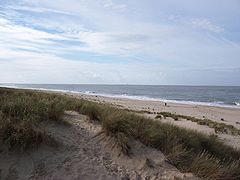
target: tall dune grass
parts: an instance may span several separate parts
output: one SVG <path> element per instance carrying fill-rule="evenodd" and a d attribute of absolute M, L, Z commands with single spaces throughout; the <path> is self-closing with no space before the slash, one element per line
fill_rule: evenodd
<path fill-rule="evenodd" d="M 42 121 L 51 121 L 62 122 L 62 118 L 66 106 L 67 100 L 57 95 L 50 95 L 43 93 L 39 93 L 28 91 L 16 90 L 4 89 L 0 89 L 0 144 L 5 145 L 9 149 L 17 149 L 15 148 L 25 149 L 30 147 L 39 145 L 45 138 L 49 138 L 39 129 L 38 123 Z"/>

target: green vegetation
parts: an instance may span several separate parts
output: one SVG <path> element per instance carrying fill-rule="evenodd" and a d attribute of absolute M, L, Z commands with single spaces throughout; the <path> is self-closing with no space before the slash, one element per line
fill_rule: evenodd
<path fill-rule="evenodd" d="M 159 119 L 163 118 L 162 117 L 166 118 L 167 117 L 173 118 L 174 120 L 185 119 L 190 121 L 195 122 L 200 125 L 205 125 L 211 128 L 214 128 L 215 132 L 218 133 L 223 133 L 233 135 L 240 135 L 240 130 L 236 128 L 232 125 L 229 125 L 224 123 L 220 123 L 204 118 L 205 119 L 201 119 L 189 116 L 182 115 L 170 113 L 171 112 L 161 112 L 154 118 Z"/>
<path fill-rule="evenodd" d="M 89 118 L 100 122 L 106 135 L 114 138 L 116 147 L 117 145 L 122 151 L 122 152 L 130 156 L 131 154 L 130 140 L 134 139 L 139 141 L 148 146 L 161 150 L 166 156 L 168 161 L 179 169 L 184 172 L 191 172 L 200 177 L 207 179 L 236 179 L 240 178 L 240 152 L 230 147 L 225 145 L 214 136 L 209 136 L 193 131 L 180 128 L 167 123 L 162 123 L 123 109 L 119 109 L 106 105 L 79 99 L 76 99 L 65 96 L 27 91 L 18 90 L 0 89 L 0 143 L 4 144 L 11 148 L 19 146 L 25 148 L 33 144 L 39 144 L 44 138 L 43 134 L 37 126 L 38 122 L 47 121 L 53 121 L 61 123 L 63 114 L 65 110 L 75 110 L 82 114 L 89 116 Z"/>
<path fill-rule="evenodd" d="M 62 119 L 67 101 L 62 101 L 62 98 L 57 95 L 51 95 L 44 93 L 39 93 L 28 91 L 18 90 L 4 89 L 0 89 L 0 145 L 5 145 L 9 150 L 19 148 L 23 150 L 27 148 L 39 145 L 42 141 L 49 141 L 50 139 L 39 126 L 39 122 L 46 121 L 55 121 L 60 123 L 64 123 Z"/>
<path fill-rule="evenodd" d="M 149 119 L 135 113 L 127 111 L 123 109 L 117 109 L 103 104 L 81 101 L 77 101 L 72 106 L 72 108 L 82 114 L 85 114 L 102 123 L 103 129 L 106 134 L 115 138 L 117 144 L 125 154 L 129 154 L 131 150 L 129 145 L 130 139 L 135 139 L 140 141 L 144 144 L 161 150 L 167 157 L 169 162 L 176 166 L 179 169 L 185 172 L 192 172 L 200 177 L 212 179 L 237 179 L 240 175 L 240 152 L 222 143 L 214 136 L 209 136 L 193 131 L 184 129 L 165 123 L 163 123 Z"/>

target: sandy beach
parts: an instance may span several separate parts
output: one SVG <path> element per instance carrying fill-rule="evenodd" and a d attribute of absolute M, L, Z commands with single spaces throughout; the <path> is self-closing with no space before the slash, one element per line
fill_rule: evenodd
<path fill-rule="evenodd" d="M 122 98 L 117 98 L 94 95 L 79 94 L 73 93 L 60 93 L 63 94 L 68 95 L 72 97 L 85 99 L 96 102 L 108 104 L 120 108 L 127 109 L 135 111 L 145 111 L 144 115 L 154 119 L 158 112 L 169 112 L 178 114 L 183 115 L 190 116 L 202 119 L 209 119 L 219 123 L 223 123 L 234 126 L 235 128 L 240 129 L 240 109 L 238 108 L 219 107 L 198 105 L 194 105 L 173 103 L 167 103 L 167 106 L 165 106 L 165 103 L 160 101 L 154 101 L 138 100 Z M 232 135 L 221 133 L 216 134 L 213 128 L 211 128 L 205 125 L 200 125 L 194 122 L 183 119 L 179 121 L 174 121 L 172 118 L 168 118 L 161 121 L 171 123 L 175 125 L 189 129 L 192 129 L 209 135 L 214 134 L 218 136 L 222 141 L 229 145 L 239 149 L 240 147 L 240 137 Z"/>

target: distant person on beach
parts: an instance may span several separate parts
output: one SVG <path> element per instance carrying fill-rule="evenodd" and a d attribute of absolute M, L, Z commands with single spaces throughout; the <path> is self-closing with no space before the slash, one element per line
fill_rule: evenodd
<path fill-rule="evenodd" d="M 167 103 L 165 103 L 165 106 L 167 106 Z"/>

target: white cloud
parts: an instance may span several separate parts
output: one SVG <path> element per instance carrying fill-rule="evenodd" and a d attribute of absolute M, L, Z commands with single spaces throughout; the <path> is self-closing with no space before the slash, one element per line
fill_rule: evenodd
<path fill-rule="evenodd" d="M 107 0 L 88 1 L 82 0 L 68 0 L 50 1 L 44 0 L 38 1 L 26 0 L 21 4 L 7 6 L 0 18 L 0 81 L 14 81 L 14 77 L 19 77 L 14 82 L 33 82 L 40 83 L 49 82 L 62 83 L 66 82 L 73 83 L 139 83 L 159 84 L 171 71 L 176 72 L 180 72 L 176 69 L 197 67 L 201 68 L 214 66 L 221 67 L 225 65 L 227 59 L 231 66 L 238 61 L 240 49 L 239 44 L 231 41 L 221 36 L 224 29 L 209 19 L 193 18 L 173 14 L 166 20 L 153 16 L 159 14 L 139 14 L 135 17 L 129 6 L 124 3 L 117 3 L 117 1 Z M 103 58 L 101 63 L 93 63 L 86 57 L 83 59 L 77 56 L 83 52 L 98 56 Z M 73 54 L 79 62 L 75 61 L 71 61 L 63 54 Z M 112 63 L 106 64 L 104 59 L 110 56 Z M 207 33 L 201 29 L 209 31 L 214 33 Z M 200 31 L 196 31 L 193 27 L 200 29 Z M 145 6 L 139 8 L 148 9 Z M 57 30 L 53 34 L 51 30 Z M 115 60 L 111 55 L 119 60 Z M 127 62 L 131 64 L 123 64 Z"/>
<path fill-rule="evenodd" d="M 54 13 L 61 14 L 72 15 L 64 11 L 61 11 L 53 9 L 40 7 L 28 6 L 13 5 L 9 5 L 8 8 L 14 10 L 18 10 L 32 12 L 45 13 L 49 12 L 50 13 Z"/>
<path fill-rule="evenodd" d="M 150 84 L 161 80 L 162 74 L 159 70 L 159 68 L 153 68 L 150 66 L 145 66 L 142 64 L 131 64 L 125 65 L 101 63 L 94 63 L 83 61 L 71 61 L 56 57 L 52 56 L 45 56 L 41 57 L 37 55 L 35 56 L 27 56 L 30 58 L 21 58 L 9 61 L 0 61 L 0 82 L 27 83 L 91 83 L 127 83 L 140 84 L 144 81 Z"/>
<path fill-rule="evenodd" d="M 125 4 L 117 4 L 113 3 L 113 0 L 103 0 L 103 5 L 105 8 L 109 8 L 121 11 L 125 11 L 127 9 L 127 5 Z"/>
<path fill-rule="evenodd" d="M 221 27 L 217 25 L 216 25 L 213 23 L 208 19 L 192 19 L 191 24 L 192 22 L 193 26 L 207 30 L 218 33 L 221 32 L 225 31 L 223 30 L 225 29 Z"/>

